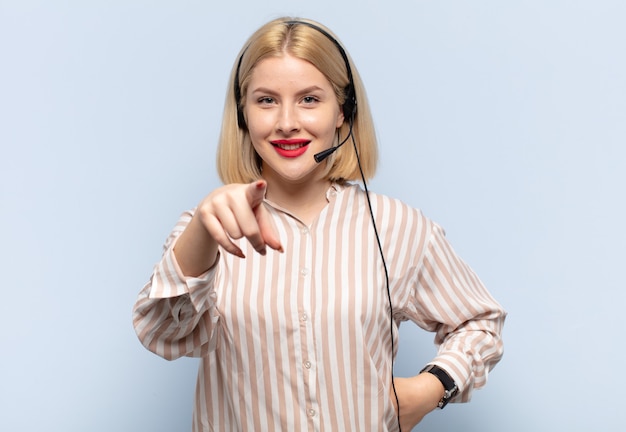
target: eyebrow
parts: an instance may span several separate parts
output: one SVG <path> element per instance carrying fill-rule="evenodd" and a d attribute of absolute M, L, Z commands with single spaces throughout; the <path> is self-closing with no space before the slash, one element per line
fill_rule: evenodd
<path fill-rule="evenodd" d="M 304 88 L 296 93 L 299 95 L 301 95 L 314 92 L 320 91 L 324 92 L 324 89 L 316 85 L 315 85 Z M 276 91 L 266 87 L 258 87 L 251 90 L 252 93 L 260 93 L 271 94 L 273 95 L 278 93 Z"/>

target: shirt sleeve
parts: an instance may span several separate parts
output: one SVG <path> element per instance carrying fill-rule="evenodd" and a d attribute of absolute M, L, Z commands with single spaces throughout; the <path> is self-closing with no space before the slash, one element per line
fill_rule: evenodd
<path fill-rule="evenodd" d="M 182 274 L 173 250 L 177 240 L 193 216 L 193 211 L 183 213 L 165 243 L 162 257 L 155 267 L 149 280 L 140 292 L 133 309 L 133 323 L 137 336 L 145 347 L 156 354 L 169 360 L 185 356 L 203 356 L 214 347 L 215 334 L 219 316 L 216 307 L 215 279 L 218 268 L 217 263 L 205 273 L 197 277 L 187 277 Z"/>
<path fill-rule="evenodd" d="M 452 377 L 459 388 L 459 392 L 453 401 L 458 402 L 466 402 L 470 400 L 473 390 L 482 387 L 486 384 L 489 371 L 496 365 L 503 355 L 503 346 L 501 335 L 506 313 L 491 295 L 480 280 L 468 265 L 458 257 L 449 243 L 442 228 L 431 222 L 428 238 L 414 277 L 412 293 L 408 308 L 408 317 L 424 329 L 435 332 L 435 342 L 438 347 L 437 355 L 429 364 L 435 364 L 444 369 Z"/>

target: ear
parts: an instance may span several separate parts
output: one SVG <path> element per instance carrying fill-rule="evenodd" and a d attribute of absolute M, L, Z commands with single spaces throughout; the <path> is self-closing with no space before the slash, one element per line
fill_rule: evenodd
<path fill-rule="evenodd" d="M 342 107 L 340 105 L 339 107 L 338 113 L 337 117 L 336 128 L 340 128 L 343 124 L 345 120 L 345 119 Z"/>

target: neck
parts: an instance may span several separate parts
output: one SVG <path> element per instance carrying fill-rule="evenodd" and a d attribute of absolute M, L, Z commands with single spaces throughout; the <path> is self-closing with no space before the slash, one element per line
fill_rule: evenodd
<path fill-rule="evenodd" d="M 322 209 L 326 206 L 327 202 L 326 194 L 331 184 L 330 180 L 321 180 L 312 182 L 294 183 L 277 182 L 267 178 L 268 186 L 266 195 L 267 199 L 273 202 L 291 213 L 309 226 Z"/>

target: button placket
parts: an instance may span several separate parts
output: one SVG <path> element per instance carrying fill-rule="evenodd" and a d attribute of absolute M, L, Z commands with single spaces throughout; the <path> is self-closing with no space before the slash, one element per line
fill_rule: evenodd
<path fill-rule="evenodd" d="M 300 303 L 297 317 L 300 327 L 302 340 L 301 363 L 301 370 L 302 378 L 306 388 L 305 392 L 307 403 L 306 416 L 315 424 L 319 421 L 319 413 L 317 410 L 318 402 L 316 397 L 317 393 L 316 363 L 315 340 L 312 311 L 314 307 L 313 299 L 314 287 L 313 269 L 314 267 L 313 238 L 312 233 L 308 227 L 304 225 L 300 225 L 298 229 L 301 245 L 300 251 L 301 255 L 298 264 L 299 281 L 298 284 L 301 288 L 302 302 Z M 317 429 L 319 425 L 313 427 Z"/>

